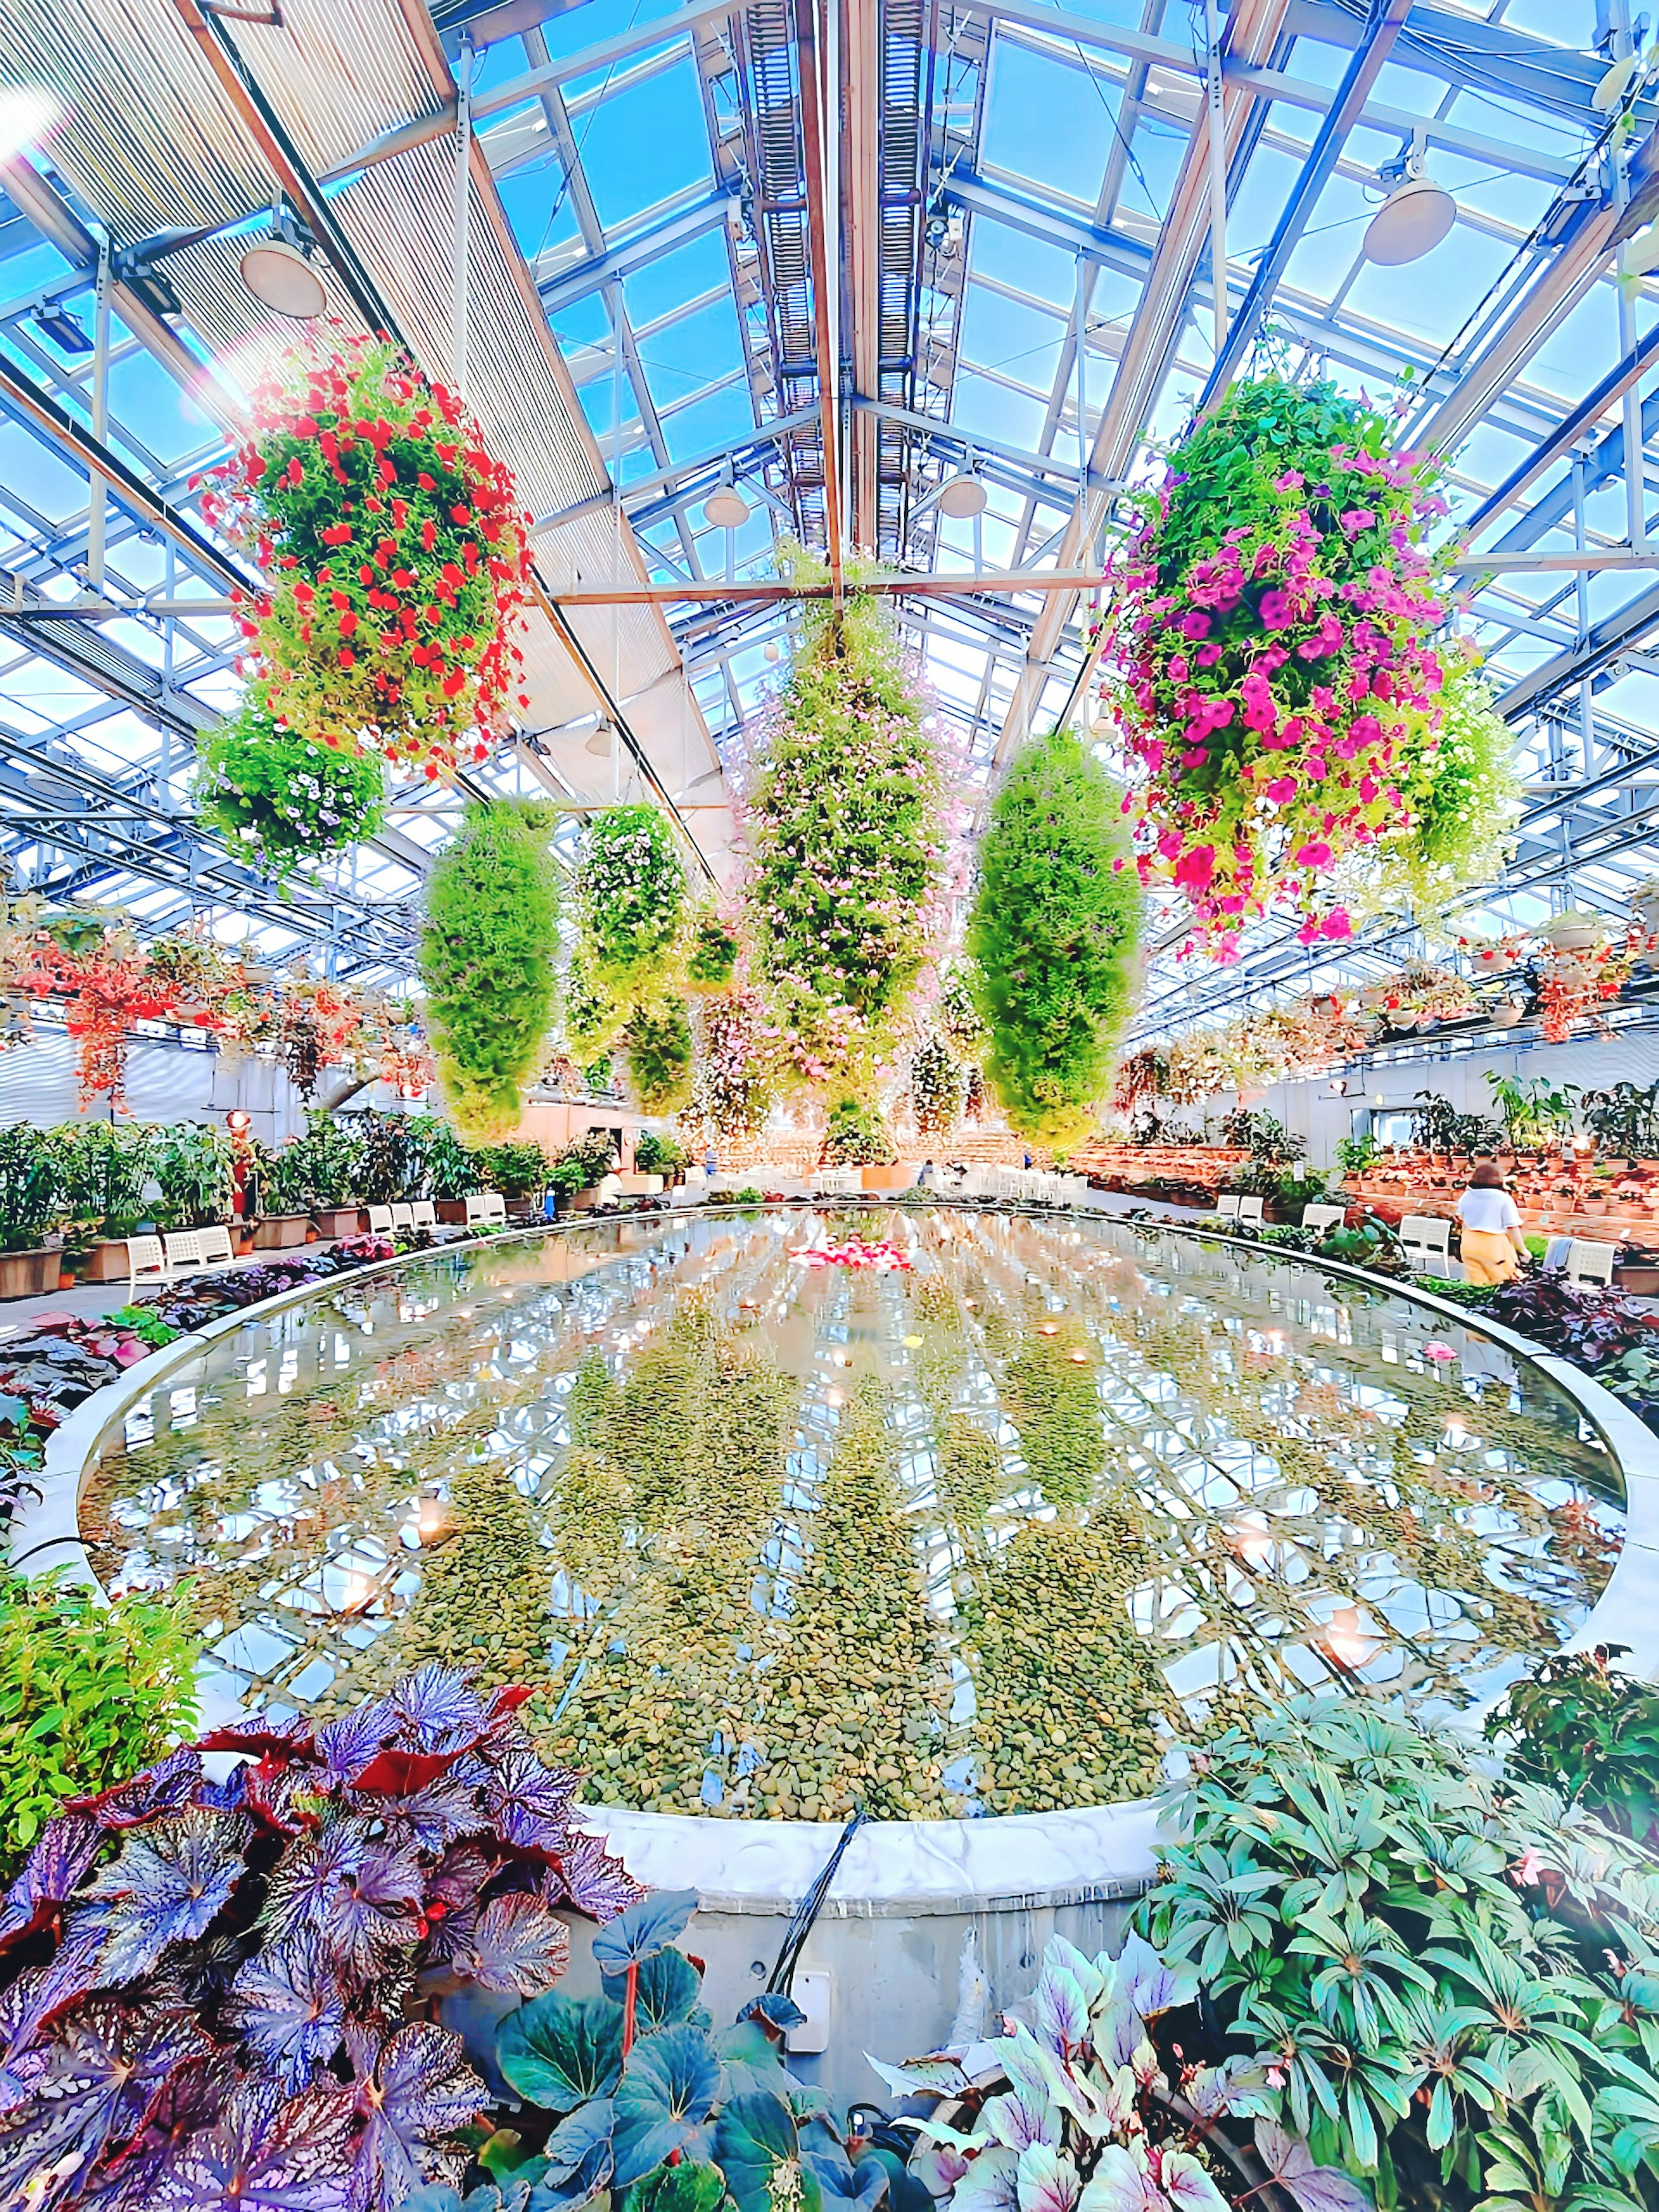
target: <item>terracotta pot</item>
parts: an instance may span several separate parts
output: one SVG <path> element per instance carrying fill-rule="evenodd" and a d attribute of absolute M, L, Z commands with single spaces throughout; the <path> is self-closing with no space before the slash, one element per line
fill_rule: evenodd
<path fill-rule="evenodd" d="M 902 1163 L 884 1164 L 865 1164 L 860 1170 L 861 1187 L 866 1192 L 884 1192 L 902 1190 L 908 1187 L 914 1179 L 912 1170 Z"/>
<path fill-rule="evenodd" d="M 42 1295 L 58 1287 L 62 1262 L 61 1249 L 53 1246 L 0 1255 L 0 1299 Z"/>
<path fill-rule="evenodd" d="M 466 1205 L 465 1198 L 447 1198 L 435 1200 L 435 1213 L 440 1223 L 448 1225 L 465 1225 L 466 1218 Z"/>
<path fill-rule="evenodd" d="M 569 1196 L 570 1209 L 575 1212 L 586 1212 L 592 1210 L 598 1200 L 599 1193 L 598 1185 L 578 1190 Z"/>
<path fill-rule="evenodd" d="M 95 1241 L 84 1255 L 79 1269 L 80 1279 L 88 1284 L 99 1284 L 118 1280 L 130 1275 L 130 1265 L 126 1239 Z"/>
<path fill-rule="evenodd" d="M 263 1218 L 253 1233 L 253 1249 L 284 1249 L 298 1247 L 305 1243 L 311 1224 L 308 1214 L 292 1214 Z"/>
<path fill-rule="evenodd" d="M 363 1224 L 362 1211 L 355 1205 L 316 1209 L 312 1218 L 319 1236 L 326 1239 L 337 1239 L 354 1236 L 361 1232 Z"/>
<path fill-rule="evenodd" d="M 1659 1267 L 1645 1266 L 1624 1266 L 1616 1264 L 1613 1272 L 1614 1286 L 1634 1296 L 1659 1296 Z"/>
<path fill-rule="evenodd" d="M 239 1228 L 234 1234 L 235 1253 L 238 1257 L 247 1257 L 255 1249 L 256 1232 L 251 1228 Z"/>

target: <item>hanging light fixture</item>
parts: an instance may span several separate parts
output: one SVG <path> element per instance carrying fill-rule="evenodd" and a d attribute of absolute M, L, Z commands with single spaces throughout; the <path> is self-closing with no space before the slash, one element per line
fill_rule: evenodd
<path fill-rule="evenodd" d="M 971 519 L 983 513 L 988 502 L 988 493 L 983 481 L 969 469 L 947 478 L 937 495 L 936 503 L 940 512 L 953 519 Z"/>
<path fill-rule="evenodd" d="M 1366 258 L 1379 266 L 1401 266 L 1418 260 L 1443 241 L 1455 223 L 1457 210 L 1454 197 L 1424 173 L 1421 143 L 1416 142 L 1398 164 L 1381 173 L 1381 180 L 1391 186 L 1388 198 L 1370 220 L 1364 235 L 1363 250 Z"/>
<path fill-rule="evenodd" d="M 704 519 L 713 527 L 737 530 L 749 520 L 751 511 L 750 505 L 731 483 L 726 483 L 716 488 L 706 501 L 703 508 Z"/>
<path fill-rule="evenodd" d="M 326 288 L 319 274 L 300 251 L 284 237 L 274 236 L 254 241 L 241 257 L 240 269 L 243 283 L 253 297 L 273 312 L 292 319 L 309 321 L 323 312 L 327 301 Z"/>

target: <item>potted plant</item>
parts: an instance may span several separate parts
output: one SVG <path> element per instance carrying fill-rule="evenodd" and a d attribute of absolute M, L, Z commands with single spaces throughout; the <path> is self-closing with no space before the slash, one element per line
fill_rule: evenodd
<path fill-rule="evenodd" d="M 58 1247 L 46 1243 L 47 1236 L 64 1220 L 64 1164 L 61 1141 L 52 1133 L 24 1123 L 0 1127 L 0 1298 L 43 1294 L 58 1287 L 61 1262 Z"/>
<path fill-rule="evenodd" d="M 439 1220 L 455 1226 L 465 1222 L 465 1198 L 481 1187 L 481 1161 L 450 1124 L 434 1116 L 421 1116 L 410 1125 L 419 1128 L 423 1152 L 425 1194 L 432 1198 Z"/>
<path fill-rule="evenodd" d="M 820 1158 L 823 1166 L 859 1166 L 863 1189 L 875 1193 L 903 1188 L 910 1179 L 908 1170 L 899 1164 L 891 1138 L 878 1107 L 850 1094 L 837 1099 L 830 1105 Z"/>
<path fill-rule="evenodd" d="M 690 1156 L 688 1148 L 672 1137 L 650 1130 L 642 1131 L 635 1144 L 635 1170 L 648 1189 L 659 1191 L 667 1185 L 683 1182 Z"/>
<path fill-rule="evenodd" d="M 235 1151 L 229 1133 L 209 1124 L 180 1122 L 163 1128 L 155 1156 L 154 1173 L 160 1192 L 156 1217 L 168 1226 L 180 1228 L 207 1226 L 227 1220 L 231 1213 L 234 1192 Z"/>
<path fill-rule="evenodd" d="M 575 1211 L 590 1211 L 598 1200 L 599 1184 L 617 1170 L 617 1156 L 610 1137 L 602 1130 L 592 1129 L 575 1139 L 564 1149 L 556 1165 L 557 1187 L 566 1194 L 570 1206 Z"/>
<path fill-rule="evenodd" d="M 77 1254 L 80 1279 L 94 1284 L 120 1279 L 129 1273 L 126 1243 L 144 1217 L 144 1194 L 154 1172 L 161 1132 L 154 1124 L 98 1121 L 65 1125 L 53 1133 L 61 1146 L 64 1177 L 64 1204 L 69 1224 L 65 1247 Z"/>
<path fill-rule="evenodd" d="M 315 1109 L 307 1111 L 306 1133 L 290 1141 L 283 1152 L 282 1181 L 287 1203 L 307 1207 L 320 1237 L 331 1240 L 359 1233 L 363 1219 L 355 1195 L 361 1164 L 361 1143 L 356 1135 L 328 1113 Z"/>
<path fill-rule="evenodd" d="M 296 1158 L 292 1144 L 271 1152 L 262 1146 L 252 1148 L 253 1178 L 257 1193 L 258 1218 L 252 1242 L 256 1249 L 288 1249 L 305 1243 L 311 1231 L 309 1176 L 304 1155 Z"/>
<path fill-rule="evenodd" d="M 478 1164 L 484 1173 L 486 1187 L 499 1191 L 514 1213 L 529 1217 L 539 1212 L 551 1165 L 541 1145 L 532 1139 L 513 1139 L 483 1148 L 477 1156 Z M 610 1152 L 607 1140 L 607 1158 L 615 1157 Z"/>

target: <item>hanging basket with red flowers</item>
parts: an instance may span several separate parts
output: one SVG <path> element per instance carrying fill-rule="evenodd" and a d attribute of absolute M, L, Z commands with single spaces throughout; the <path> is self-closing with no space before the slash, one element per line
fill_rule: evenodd
<path fill-rule="evenodd" d="M 26 986 L 32 996 L 66 999 L 65 1028 L 76 1048 L 81 1109 L 105 1097 L 118 1111 L 126 1111 L 124 1087 L 129 1033 L 135 1022 L 163 1018 L 169 1013 L 171 987 L 153 970 L 131 928 L 96 916 L 67 915 L 47 919 L 35 939 Z"/>
<path fill-rule="evenodd" d="M 270 582 L 243 615 L 246 672 L 264 686 L 264 702 L 280 728 L 347 750 L 374 751 L 434 777 L 460 758 L 485 758 L 515 699 L 525 706 L 516 636 L 529 588 L 528 518 L 519 510 L 512 473 L 485 451 L 479 430 L 453 393 L 428 381 L 395 346 L 362 340 L 331 356 L 296 350 L 254 392 L 252 433 L 207 483 L 202 512 L 256 562 Z"/>

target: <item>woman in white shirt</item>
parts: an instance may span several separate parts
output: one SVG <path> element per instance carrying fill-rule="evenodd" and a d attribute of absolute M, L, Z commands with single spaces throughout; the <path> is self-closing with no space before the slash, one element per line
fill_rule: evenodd
<path fill-rule="evenodd" d="M 1504 1188 L 1502 1176 L 1494 1164 L 1484 1163 L 1474 1169 L 1469 1185 L 1457 1200 L 1455 1211 L 1462 1224 L 1462 1255 L 1468 1281 L 1480 1285 L 1497 1284 L 1512 1279 L 1528 1256 L 1521 1230 L 1521 1214 L 1513 1199 Z"/>

